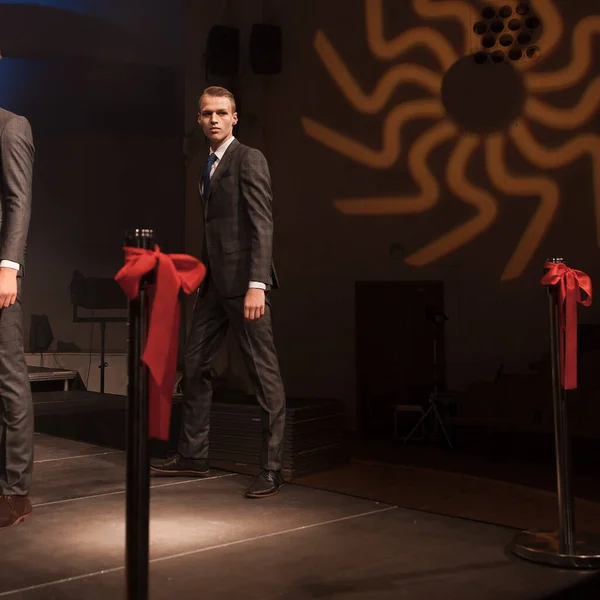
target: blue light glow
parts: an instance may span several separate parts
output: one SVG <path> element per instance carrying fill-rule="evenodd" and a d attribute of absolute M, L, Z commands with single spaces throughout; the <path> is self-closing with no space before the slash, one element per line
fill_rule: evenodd
<path fill-rule="evenodd" d="M 22 5 L 37 6 L 67 11 L 105 21 L 113 23 L 139 37 L 153 41 L 163 55 L 168 58 L 167 62 L 176 63 L 181 61 L 183 55 L 184 7 L 184 0 L 116 0 L 0 0 L 0 10 L 2 5 Z"/>

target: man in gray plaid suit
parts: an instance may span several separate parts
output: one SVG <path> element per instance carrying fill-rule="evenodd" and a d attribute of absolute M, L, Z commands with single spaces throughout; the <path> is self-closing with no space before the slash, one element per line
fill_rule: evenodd
<path fill-rule="evenodd" d="M 32 506 L 29 495 L 33 464 L 33 443 L 34 421 L 32 398 L 23 344 L 21 297 L 21 279 L 30 220 L 34 153 L 34 146 L 31 128 L 27 119 L 0 108 L 0 528 L 18 524 L 32 515 Z"/>
<path fill-rule="evenodd" d="M 246 492 L 247 497 L 260 498 L 276 494 L 284 484 L 281 472 L 285 417 L 285 394 L 272 334 L 271 313 L 267 293 L 278 284 L 272 257 L 273 236 L 272 195 L 268 163 L 259 150 L 241 144 L 233 135 L 233 128 L 238 120 L 234 96 L 225 88 L 209 87 L 201 95 L 198 121 L 210 143 L 210 153 L 200 179 L 200 195 L 203 202 L 205 230 L 202 259 L 207 268 L 207 275 L 200 289 L 186 346 L 184 365 L 184 391 L 181 434 L 177 453 L 168 459 L 151 464 L 152 475 L 206 476 L 209 472 L 208 451 L 209 420 L 212 397 L 211 375 L 215 356 L 230 325 L 239 344 L 258 401 L 263 411 L 263 447 L 261 455 L 261 471 L 253 480 Z"/>

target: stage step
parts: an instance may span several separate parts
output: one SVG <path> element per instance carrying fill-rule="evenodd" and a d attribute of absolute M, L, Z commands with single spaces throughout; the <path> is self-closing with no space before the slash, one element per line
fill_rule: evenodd
<path fill-rule="evenodd" d="M 124 450 L 126 443 L 126 415 L 127 401 L 124 396 L 97 393 L 85 390 L 34 392 L 36 431 L 42 433 L 104 447 Z M 344 416 L 343 406 L 339 401 L 328 399 L 302 399 L 290 398 L 287 402 L 283 468 L 284 477 L 288 480 L 340 466 L 347 461 L 342 444 Z M 245 474 L 255 474 L 260 468 L 260 454 L 262 433 L 260 408 L 254 397 L 234 392 L 219 391 L 215 396 L 212 408 L 210 441 L 211 445 L 211 463 L 212 467 Z M 169 443 L 151 440 L 150 451 L 153 456 L 161 457 L 176 449 L 181 417 L 181 401 L 179 396 L 174 399 Z"/>
<path fill-rule="evenodd" d="M 28 376 L 32 391 L 33 392 L 62 391 L 85 389 L 85 386 L 77 370 L 43 367 L 28 365 Z"/>

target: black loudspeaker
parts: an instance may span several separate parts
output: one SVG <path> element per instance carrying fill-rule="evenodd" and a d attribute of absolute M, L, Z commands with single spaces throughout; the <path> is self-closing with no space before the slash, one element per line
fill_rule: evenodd
<path fill-rule="evenodd" d="M 225 76 L 237 75 L 239 70 L 239 65 L 240 37 L 238 29 L 226 26 L 213 26 L 208 34 L 206 52 L 207 69 L 211 74 Z"/>
<path fill-rule="evenodd" d="M 40 352 L 40 353 L 48 351 L 54 339 L 48 316 L 44 314 L 42 315 L 31 315 L 29 338 L 30 351 L 35 353 Z"/>
<path fill-rule="evenodd" d="M 263 74 L 267 75 L 280 73 L 282 68 L 282 36 L 281 29 L 277 26 L 265 24 L 254 24 L 251 32 L 250 45 L 250 61 L 252 70 L 256 74 Z"/>

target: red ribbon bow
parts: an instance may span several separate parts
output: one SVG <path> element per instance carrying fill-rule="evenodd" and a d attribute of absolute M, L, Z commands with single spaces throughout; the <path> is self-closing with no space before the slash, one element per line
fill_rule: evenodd
<path fill-rule="evenodd" d="M 150 377 L 148 394 L 149 408 L 149 436 L 163 440 L 168 440 L 177 357 L 180 317 L 180 308 L 178 294 L 181 288 L 186 294 L 190 294 L 200 285 L 206 273 L 205 266 L 195 258 L 187 255 L 177 254 L 162 254 L 159 247 L 155 246 L 154 250 L 149 250 L 125 246 L 125 264 L 114 278 L 131 301 L 138 296 L 142 277 L 152 271 L 158 262 L 156 281 L 149 289 L 149 305 L 150 317 L 146 345 L 141 359 L 148 366 Z"/>
<path fill-rule="evenodd" d="M 562 385 L 565 390 L 577 388 L 577 302 L 588 307 L 592 302 L 592 283 L 590 277 L 581 271 L 570 269 L 563 263 L 554 263 L 548 262 L 543 266 L 548 270 L 541 280 L 542 285 L 558 285 L 560 344 L 561 376 Z M 582 298 L 582 289 L 588 297 Z"/>

